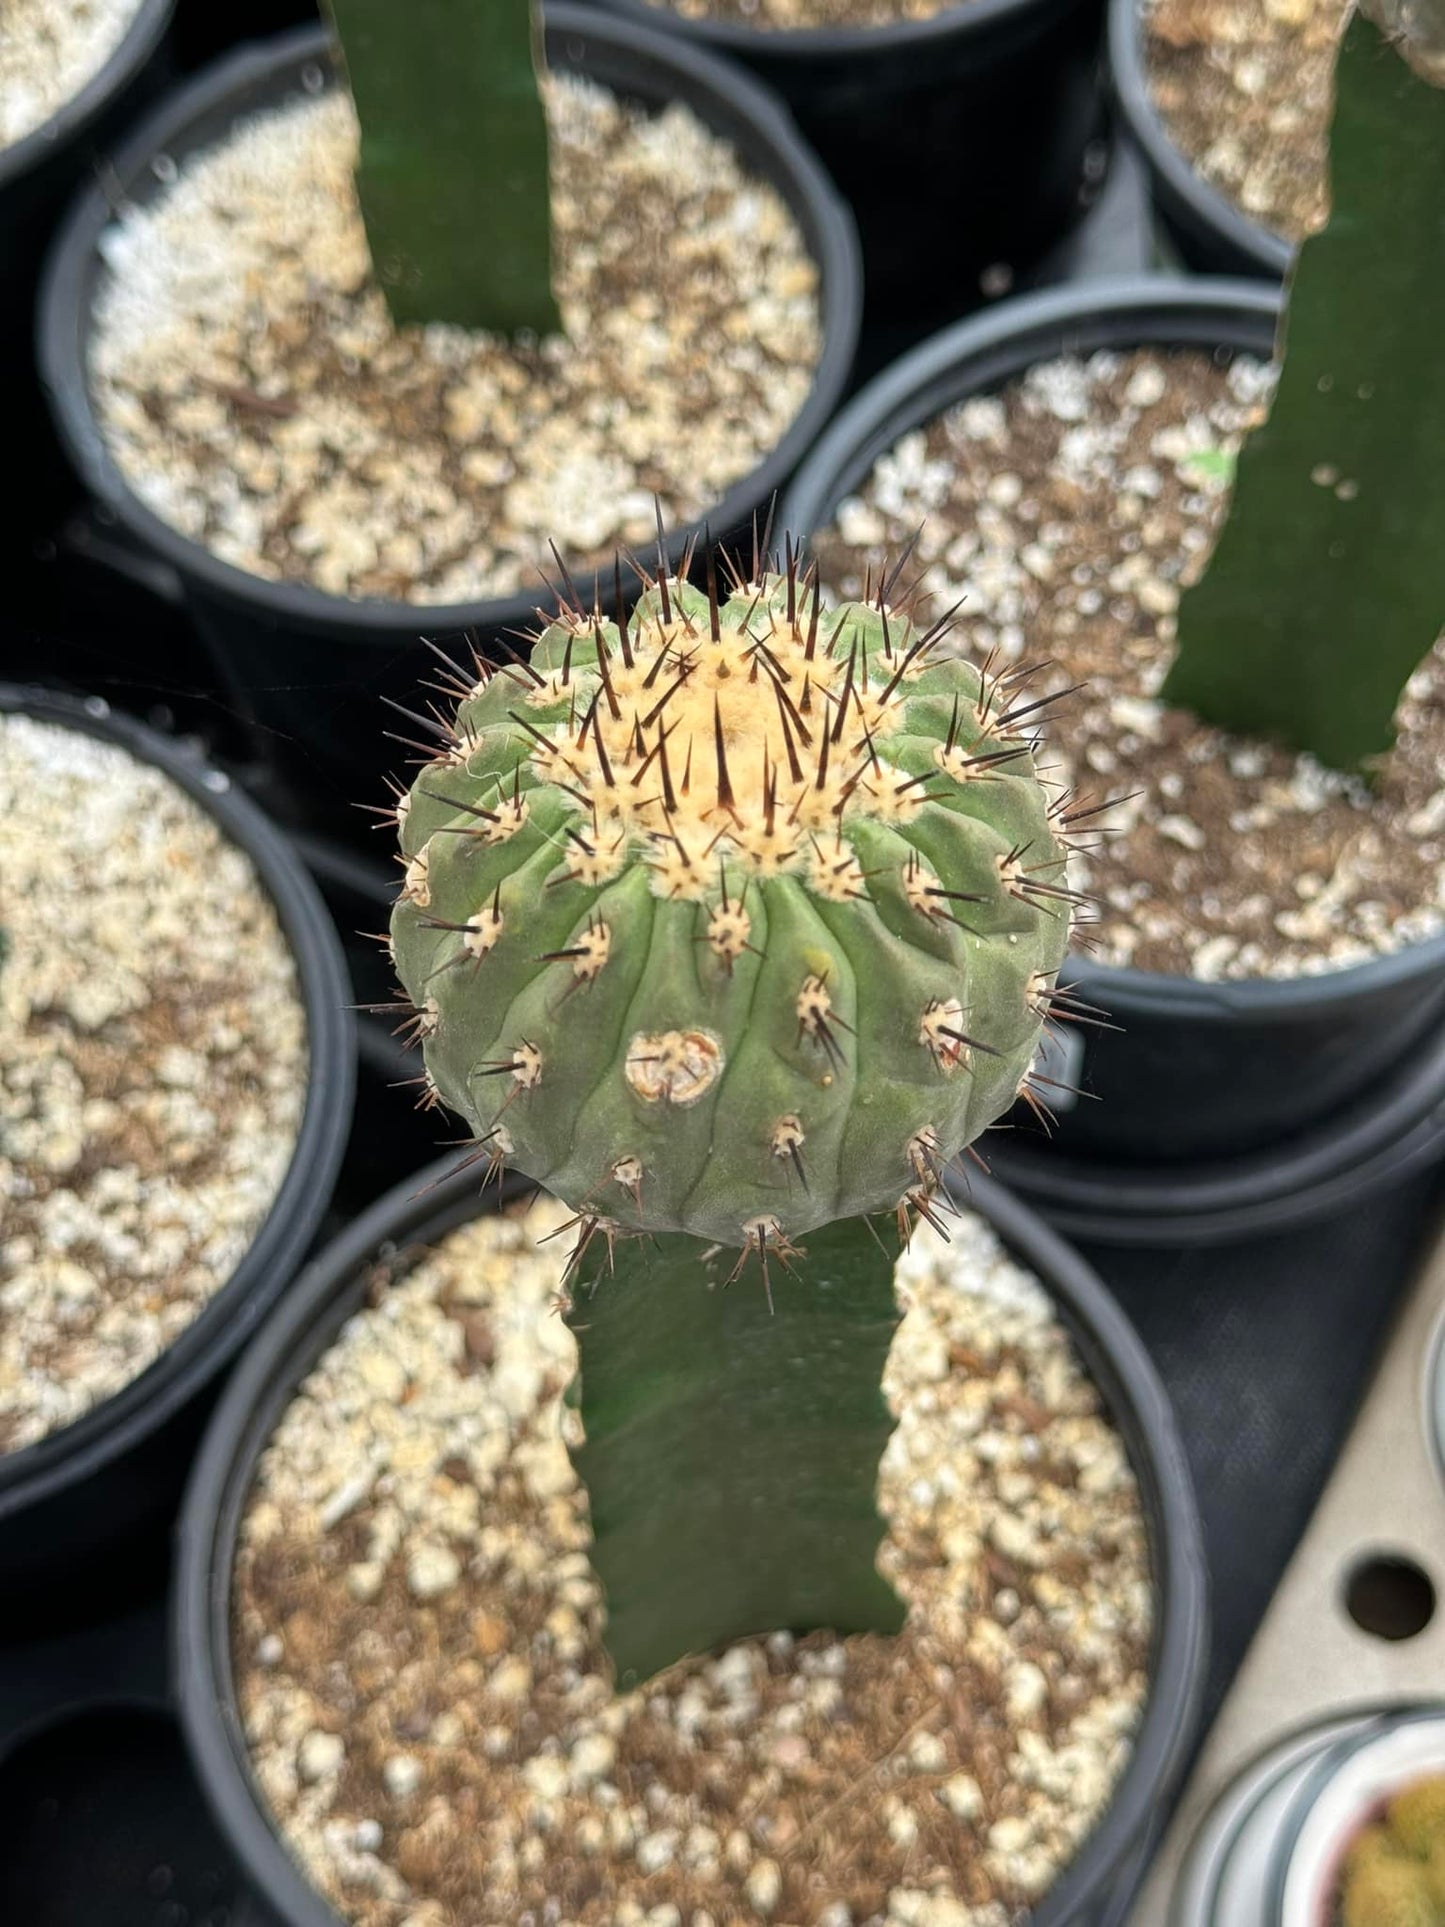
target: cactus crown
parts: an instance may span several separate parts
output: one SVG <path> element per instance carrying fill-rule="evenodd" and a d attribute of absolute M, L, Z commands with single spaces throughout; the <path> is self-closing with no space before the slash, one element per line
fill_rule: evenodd
<path fill-rule="evenodd" d="M 1352 1846 L 1346 1861 L 1342 1900 L 1342 1927 L 1445 1927 L 1445 1776 L 1436 1775 L 1414 1782 L 1393 1796 L 1382 1821 L 1365 1829 Z"/>
<path fill-rule="evenodd" d="M 587 1227 L 675 1231 L 764 1252 L 831 1220 L 898 1205 L 928 1211 L 940 1170 L 1015 1098 L 1052 1008 L 1074 900 L 1064 875 L 1070 808 L 1046 793 L 1035 770 L 1033 730 L 1044 711 L 1019 672 L 971 665 L 950 650 L 948 621 L 920 630 L 896 596 L 897 568 L 862 601 L 830 610 L 790 552 L 779 570 L 757 558 L 721 589 L 710 558 L 706 591 L 659 573 L 634 609 L 606 618 L 569 596 L 530 653 L 464 687 L 455 718 L 422 718 L 437 743 L 398 812 L 406 877 L 391 928 L 396 967 L 415 1005 L 431 1089 L 469 1121 L 479 1140 L 572 1204 Z"/>

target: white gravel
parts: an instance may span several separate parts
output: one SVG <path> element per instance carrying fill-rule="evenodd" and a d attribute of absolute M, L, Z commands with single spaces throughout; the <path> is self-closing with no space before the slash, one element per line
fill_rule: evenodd
<path fill-rule="evenodd" d="M 141 0 L 0 0 L 0 149 L 12 145 L 48 121 L 93 79 L 114 53 L 140 9 Z"/>
<path fill-rule="evenodd" d="M 485 1927 L 526 1917 L 596 1927 L 777 1920 L 828 1927 L 1007 1927 L 1050 1886 L 1097 1820 L 1126 1761 L 1144 1700 L 1152 1605 L 1146 1533 L 1128 1460 L 1044 1293 L 979 1219 L 965 1215 L 948 1247 L 923 1227 L 898 1272 L 904 1317 L 884 1382 L 899 1423 L 882 1466 L 883 1565 L 910 1608 L 899 1639 L 771 1636 L 677 1665 L 633 1693 L 616 1693 L 600 1646 L 601 1601 L 587 1561 L 587 1516 L 566 1449 L 580 1423 L 561 1399 L 576 1366 L 573 1338 L 553 1310 L 563 1261 L 559 1242 L 536 1244 L 564 1215 L 547 1201 L 528 1220 L 485 1218 L 452 1234 L 348 1323 L 301 1386 L 266 1448 L 241 1531 L 234 1626 L 239 1688 L 257 1783 L 308 1876 L 357 1927 Z"/>
<path fill-rule="evenodd" d="M 394 329 L 372 275 L 352 177 L 358 131 L 348 97 L 335 93 L 244 121 L 225 145 L 188 159 L 171 190 L 108 229 L 90 370 L 102 432 L 130 484 L 162 519 L 240 569 L 342 595 L 440 604 L 537 588 L 551 538 L 574 562 L 650 535 L 656 497 L 669 524 L 701 517 L 777 443 L 806 400 L 822 346 L 817 268 L 781 195 L 746 172 L 733 149 L 680 104 L 654 116 L 621 104 L 593 85 L 554 75 L 546 90 L 552 135 L 555 280 L 565 333 L 540 342 L 443 327 Z"/>
<path fill-rule="evenodd" d="M 27 717 L 0 715 L 0 924 L 7 946 L 0 968 L 0 1453 L 15 1451 L 70 1423 L 139 1375 L 194 1319 L 229 1278 L 273 1201 L 292 1157 L 308 1081 L 305 1025 L 292 956 L 248 858 L 166 777 L 113 744 Z"/>

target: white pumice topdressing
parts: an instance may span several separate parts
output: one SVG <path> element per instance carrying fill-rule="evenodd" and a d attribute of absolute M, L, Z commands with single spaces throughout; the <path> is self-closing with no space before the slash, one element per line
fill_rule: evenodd
<path fill-rule="evenodd" d="M 12 145 L 39 128 L 85 88 L 113 55 L 140 9 L 141 0 L 0 0 L 0 149 Z"/>
<path fill-rule="evenodd" d="M 358 136 L 350 99 L 336 92 L 243 120 L 223 144 L 187 158 L 166 192 L 108 228 L 88 373 L 108 448 L 140 498 L 164 521 L 247 573 L 306 584 L 329 595 L 440 604 L 542 589 L 538 570 L 551 570 L 550 540 L 576 563 L 649 539 L 656 501 L 669 525 L 703 516 L 775 446 L 805 403 L 822 347 L 817 267 L 782 196 L 744 168 L 735 150 L 680 103 L 652 116 L 574 78 L 552 76 L 545 90 L 552 140 L 554 278 L 565 333 L 538 341 L 440 326 L 396 329 L 374 281 L 352 176 Z"/>
<path fill-rule="evenodd" d="M 307 1091 L 306 1025 L 292 954 L 248 856 L 168 777 L 112 743 L 26 716 L 0 715 L 0 1203 L 0 1455 L 31 1445 L 74 1421 L 137 1377 L 188 1327 L 231 1276 L 273 1203 L 291 1161 Z"/>
<path fill-rule="evenodd" d="M 1148 1538 L 1129 1458 L 1047 1295 L 978 1217 L 950 1221 L 950 1245 L 921 1226 L 896 1276 L 904 1317 L 890 1352 L 883 1389 L 899 1423 L 880 1466 L 881 1566 L 909 1608 L 899 1637 L 773 1634 L 679 1663 L 630 1693 L 616 1690 L 601 1643 L 602 1601 L 588 1560 L 588 1511 L 569 1458 L 581 1421 L 563 1397 L 576 1369 L 575 1341 L 555 1309 L 565 1260 L 564 1209 L 546 1199 L 526 1217 L 483 1216 L 447 1236 L 350 1318 L 296 1390 L 260 1459 L 237 1546 L 233 1616 L 236 1679 L 256 1784 L 293 1854 L 343 1919 L 362 1927 L 508 1927 L 526 1918 L 560 1927 L 700 1927 L 770 1921 L 816 1927 L 1012 1927 L 1050 1887 L 1097 1822 L 1128 1759 L 1146 1695 L 1153 1603 Z M 761 1279 L 738 1281 L 767 1318 Z"/>

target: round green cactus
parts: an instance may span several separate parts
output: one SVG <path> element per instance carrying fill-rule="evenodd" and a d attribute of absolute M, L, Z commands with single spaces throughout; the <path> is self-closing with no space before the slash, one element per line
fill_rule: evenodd
<path fill-rule="evenodd" d="M 1365 1829 L 1354 1842 L 1346 1859 L 1341 1908 L 1342 1927 L 1445 1927 L 1445 1775 L 1417 1780 L 1392 1797 L 1382 1821 Z"/>
<path fill-rule="evenodd" d="M 901 1204 L 927 1211 L 940 1170 L 1016 1099 L 1055 1001 L 1073 899 L 1065 879 L 1068 809 L 1036 773 L 1032 732 L 1042 707 L 1018 674 L 981 670 L 949 650 L 947 622 L 921 633 L 885 594 L 827 611 L 793 562 L 718 594 L 662 578 L 618 621 L 566 605 L 522 661 L 480 673 L 398 811 L 406 876 L 390 927 L 397 971 L 415 1006 L 430 1086 L 488 1145 L 593 1221 L 767 1251 L 827 1222 Z"/>

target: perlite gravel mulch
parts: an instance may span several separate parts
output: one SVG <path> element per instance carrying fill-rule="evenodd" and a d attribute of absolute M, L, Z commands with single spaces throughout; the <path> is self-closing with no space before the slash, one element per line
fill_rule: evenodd
<path fill-rule="evenodd" d="M 447 1237 L 396 1283 L 385 1277 L 301 1384 L 264 1451 L 241 1529 L 234 1584 L 235 1675 L 257 1783 L 294 1855 L 344 1918 L 360 1927 L 504 1927 L 522 1919 L 590 1927 L 690 1927 L 774 1919 L 804 1927 L 1006 1927 L 1053 1882 L 1097 1821 L 1126 1762 L 1145 1698 L 1153 1604 L 1146 1530 L 1128 1457 L 1046 1296 L 975 1216 L 951 1224 L 949 1246 L 921 1226 L 898 1277 L 904 1317 L 884 1383 L 899 1423 L 881 1468 L 882 1565 L 910 1608 L 901 1636 L 751 1638 L 618 1695 L 601 1644 L 601 1599 L 589 1566 L 587 1510 L 566 1450 L 581 1421 L 562 1396 L 576 1369 L 575 1341 L 556 1311 L 566 1241 L 537 1244 L 566 1214 L 549 1200 L 525 1217 L 484 1217 Z M 738 1282 L 767 1317 L 761 1278 Z"/>
<path fill-rule="evenodd" d="M 352 177 L 358 131 L 349 99 L 339 93 L 286 106 L 245 121 L 225 144 L 187 159 L 170 190 L 108 230 L 89 369 L 98 417 L 110 450 L 137 495 L 163 520 L 240 570 L 337 595 L 439 604 L 543 590 L 539 571 L 553 572 L 550 541 L 576 566 L 611 565 L 615 544 L 647 542 L 658 506 L 669 526 L 702 517 L 777 445 L 806 401 L 822 349 L 818 269 L 781 194 L 745 170 L 735 150 L 682 104 L 654 116 L 582 81 L 554 75 L 546 90 L 552 141 L 555 283 L 565 335 L 515 340 L 448 327 L 394 329 L 372 274 Z"/>
<path fill-rule="evenodd" d="M 0 1454 L 16 1451 L 69 1424 L 140 1375 L 197 1316 L 232 1274 L 273 1202 L 291 1160 L 306 1099 L 307 1029 L 292 955 L 248 857 L 166 776 L 115 745 L 28 716 L 0 715 L 0 1325 Z"/>

